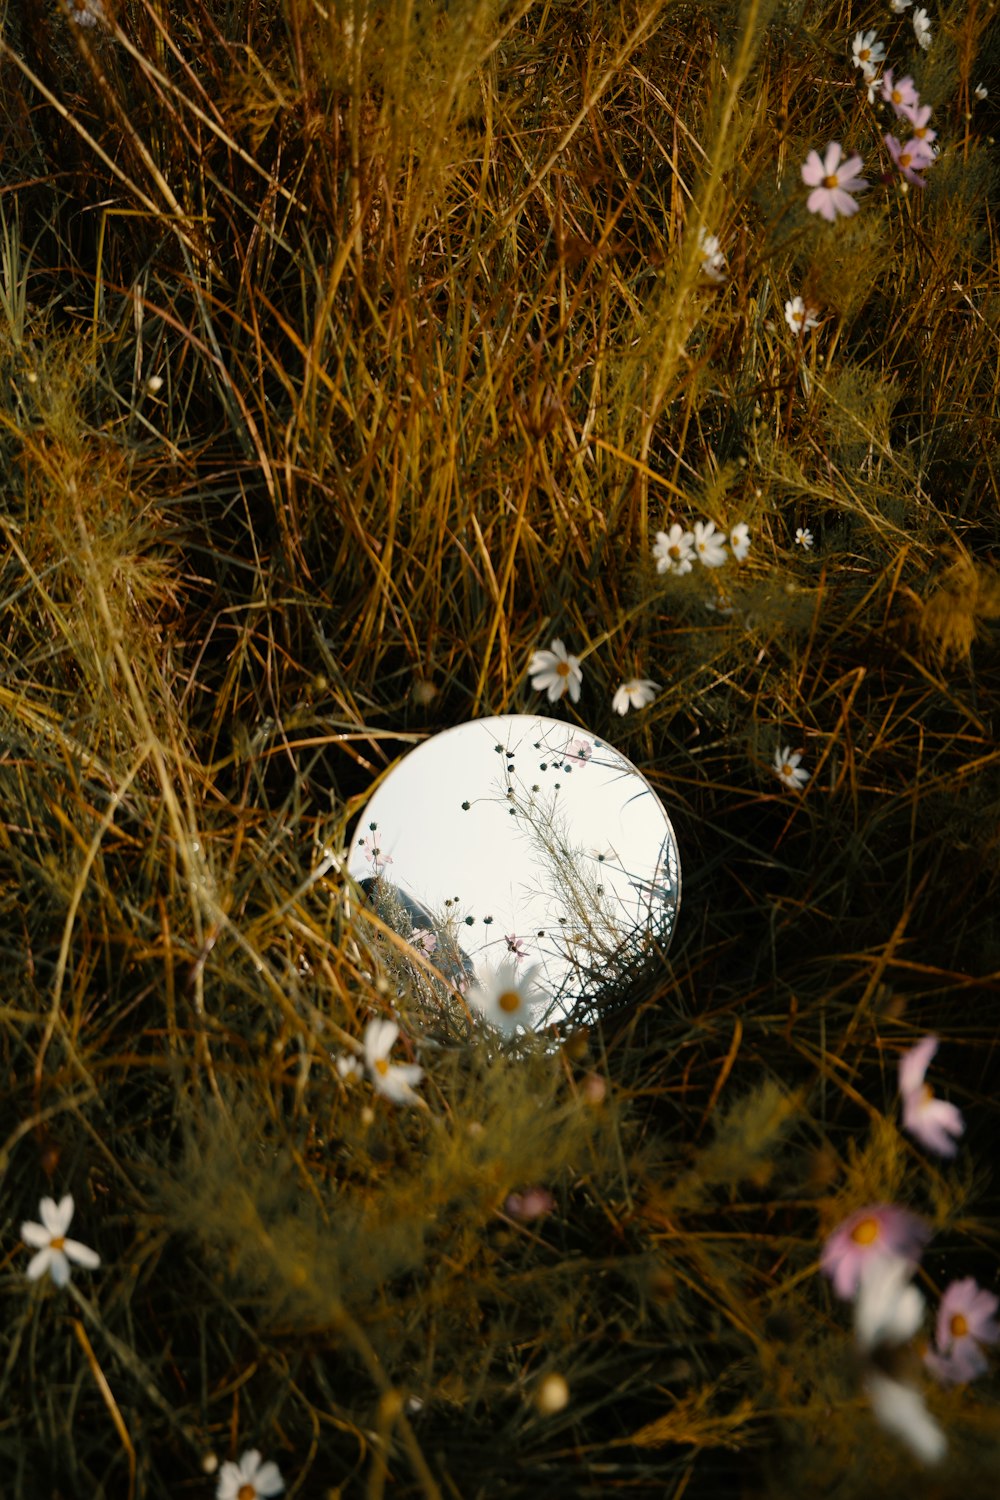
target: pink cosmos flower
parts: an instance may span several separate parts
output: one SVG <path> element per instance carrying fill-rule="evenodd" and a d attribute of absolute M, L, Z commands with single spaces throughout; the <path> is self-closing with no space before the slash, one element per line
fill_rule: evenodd
<path fill-rule="evenodd" d="M 517 960 L 527 956 L 527 950 L 522 939 L 515 934 L 505 934 L 505 940 L 507 947 L 508 953 L 513 954 Z"/>
<path fill-rule="evenodd" d="M 509 1216 L 524 1222 L 544 1217 L 554 1209 L 555 1201 L 551 1193 L 544 1187 L 530 1187 L 523 1193 L 511 1193 L 507 1198 L 504 1205 L 505 1211 Z"/>
<path fill-rule="evenodd" d="M 409 937 L 410 944 L 420 950 L 427 956 L 433 954 L 437 946 L 437 934 L 429 928 L 414 928 Z"/>
<path fill-rule="evenodd" d="M 928 1351 L 925 1355 L 925 1363 L 944 1384 L 966 1383 L 986 1371 L 989 1366 L 981 1346 L 1000 1342 L 1000 1328 L 994 1316 L 1000 1303 L 997 1296 L 979 1287 L 974 1278 L 968 1277 L 951 1283 L 942 1295 L 936 1326 L 937 1351 Z"/>
<path fill-rule="evenodd" d="M 379 865 L 383 866 L 393 862 L 392 856 L 385 854 L 379 846 L 377 837 L 367 833 L 358 843 L 360 848 L 364 850 L 366 858 L 372 863 L 376 876 L 379 872 Z"/>
<path fill-rule="evenodd" d="M 859 207 L 850 194 L 864 190 L 868 185 L 866 180 L 856 175 L 863 162 L 858 155 L 842 160 L 842 150 L 839 142 L 831 142 L 826 148 L 823 160 L 815 150 L 811 151 L 801 169 L 802 180 L 813 189 L 807 200 L 807 210 L 818 214 L 829 222 L 833 222 L 839 213 L 845 216 L 853 215 Z"/>
<path fill-rule="evenodd" d="M 917 174 L 934 163 L 935 157 L 933 148 L 924 140 L 914 137 L 902 145 L 893 134 L 886 134 L 883 140 L 893 159 L 906 181 L 920 188 L 925 186 L 925 180 Z"/>
<path fill-rule="evenodd" d="M 567 760 L 583 766 L 593 757 L 594 743 L 582 736 L 577 735 L 570 739 L 563 753 Z"/>
<path fill-rule="evenodd" d="M 866 1266 L 872 1259 L 889 1255 L 916 1265 L 930 1232 L 929 1227 L 914 1215 L 893 1205 L 883 1204 L 861 1208 L 842 1222 L 826 1241 L 820 1257 L 821 1269 L 831 1278 L 836 1295 L 849 1301 L 856 1295 Z"/>
<path fill-rule="evenodd" d="M 937 139 L 937 132 L 928 126 L 932 111 L 932 107 L 928 104 L 913 106 L 903 106 L 897 113 L 910 121 L 914 137 L 930 143 Z"/>
<path fill-rule="evenodd" d="M 925 1073 L 938 1047 L 938 1038 L 929 1035 L 902 1056 L 899 1066 L 899 1086 L 902 1103 L 903 1127 L 932 1152 L 945 1157 L 954 1156 L 957 1149 L 954 1138 L 964 1133 L 964 1121 L 958 1108 L 954 1104 L 936 1098 L 930 1086 L 925 1083 Z"/>
<path fill-rule="evenodd" d="M 912 79 L 909 75 L 897 81 L 893 77 L 893 69 L 887 68 L 884 73 L 882 81 L 881 97 L 892 105 L 898 116 L 907 108 L 915 108 L 919 106 L 919 96 Z"/>

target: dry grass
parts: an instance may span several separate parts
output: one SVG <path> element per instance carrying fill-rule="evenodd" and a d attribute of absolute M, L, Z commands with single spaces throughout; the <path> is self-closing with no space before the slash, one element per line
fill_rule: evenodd
<path fill-rule="evenodd" d="M 996 1285 L 1000 844 L 997 285 L 994 8 L 979 0 L 942 5 L 928 53 L 886 5 L 584 0 L 103 0 L 108 24 L 74 25 L 55 6 L 8 4 L 0 25 L 0 437 L 7 479 L 0 529 L 0 930 L 6 955 L 0 1152 L 6 1209 L 0 1458 L 12 1497 L 210 1495 L 210 1464 L 256 1445 L 280 1464 L 291 1495 L 660 1495 L 992 1496 L 1000 1438 L 995 1378 L 928 1397 L 952 1444 L 945 1471 L 924 1471 L 871 1421 L 852 1362 L 849 1320 L 815 1269 L 822 1237 L 856 1205 L 892 1198 L 928 1216 L 936 1233 L 921 1274 L 930 1300 L 955 1275 Z M 578 720 L 631 755 L 661 794 L 680 836 L 686 899 L 669 963 L 618 984 L 552 1047 L 498 1059 L 481 1035 L 433 1026 L 385 983 L 375 935 L 349 917 L 336 854 L 377 776 L 423 736 L 475 716 L 533 708 L 527 660 L 556 634 L 584 661 Z M 872 25 L 933 106 L 942 154 L 923 193 L 882 181 L 886 119 L 850 68 L 850 38 Z M 969 1121 L 957 1163 L 942 1165 L 898 1132 L 897 1056 L 929 1030 L 943 1038 L 935 1076 Z M 392 1000 L 427 1072 L 421 1109 L 399 1109 L 339 1077 L 334 1060 Z M 73 1231 L 103 1258 L 64 1292 L 27 1283 L 19 1223 L 66 1191 L 77 1201 Z M 871 187 L 856 217 L 828 226 L 806 212 L 800 163 L 832 138 L 863 154 Z M 752 530 L 749 560 L 676 578 L 655 572 L 654 533 L 703 517 Z M 622 721 L 610 709 L 617 683 L 638 674 L 664 684 L 654 704 Z M 508 1193 L 538 1182 L 554 1193 L 555 1212 L 527 1225 L 503 1212 Z M 805 752 L 806 792 L 783 789 L 770 764 L 783 745 Z M 819 328 L 796 338 L 782 308 L 797 293 L 819 312 Z M 697 227 L 720 237 L 728 278 L 704 276 Z M 568 1381 L 570 1403 L 554 1414 L 536 1396 L 549 1372 Z"/>

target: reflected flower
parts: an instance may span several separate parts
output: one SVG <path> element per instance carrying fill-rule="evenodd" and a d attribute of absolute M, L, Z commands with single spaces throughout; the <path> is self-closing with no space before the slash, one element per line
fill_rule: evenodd
<path fill-rule="evenodd" d="M 528 669 L 532 688 L 537 691 L 546 690 L 548 702 L 555 702 L 568 691 L 573 703 L 579 702 L 582 680 L 582 671 L 578 658 L 568 654 L 561 639 L 556 638 L 551 641 L 551 650 L 535 650 Z"/>
<path fill-rule="evenodd" d="M 894 1205 L 884 1204 L 860 1208 L 841 1223 L 824 1244 L 820 1260 L 821 1269 L 831 1278 L 836 1295 L 849 1301 L 857 1294 L 862 1276 L 871 1261 L 890 1256 L 915 1266 L 930 1233 L 928 1226 L 913 1214 Z"/>
<path fill-rule="evenodd" d="M 775 773 L 784 784 L 794 790 L 798 790 L 809 782 L 809 773 L 799 767 L 803 755 L 798 752 L 793 754 L 790 747 L 786 746 L 776 751 L 773 763 L 773 769 Z"/>
<path fill-rule="evenodd" d="M 938 1038 L 929 1035 L 902 1056 L 899 1066 L 899 1086 L 902 1103 L 903 1127 L 930 1150 L 944 1157 L 954 1156 L 957 1149 L 955 1138 L 964 1133 L 964 1122 L 958 1106 L 937 1098 L 925 1079 L 927 1069 L 938 1048 Z"/>
<path fill-rule="evenodd" d="M 925 1353 L 925 1362 L 934 1375 L 945 1384 L 964 1384 L 987 1371 L 988 1363 L 981 1346 L 1000 1343 L 1000 1328 L 995 1317 L 1000 1301 L 997 1296 L 978 1286 L 974 1278 L 968 1277 L 951 1283 L 942 1296 L 936 1323 L 936 1350 Z"/>
<path fill-rule="evenodd" d="M 263 1462 L 259 1450 L 251 1449 L 244 1452 L 237 1463 L 229 1461 L 223 1464 L 219 1477 L 216 1493 L 216 1500 L 267 1500 L 281 1493 L 285 1487 L 278 1468 L 274 1461 Z"/>
<path fill-rule="evenodd" d="M 488 969 L 482 979 L 478 979 L 470 989 L 467 997 L 469 1004 L 489 1022 L 507 1036 L 512 1036 L 520 1025 L 530 1030 L 532 1026 L 532 1012 L 548 1001 L 548 996 L 534 985 L 534 979 L 540 966 L 535 964 L 519 979 L 516 972 L 516 963 L 508 958 L 492 969 Z"/>
<path fill-rule="evenodd" d="M 689 532 L 685 531 L 675 522 L 668 533 L 657 532 L 653 549 L 653 555 L 657 563 L 657 572 L 661 574 L 670 572 L 682 575 L 691 572 L 694 547 L 694 536 Z"/>
<path fill-rule="evenodd" d="M 375 1090 L 395 1103 L 416 1103 L 418 1099 L 412 1088 L 423 1077 L 423 1068 L 413 1064 L 390 1064 L 388 1057 L 399 1033 L 399 1023 L 385 1019 L 374 1019 L 366 1027 L 364 1041 L 365 1059 Z"/>
<path fill-rule="evenodd" d="M 563 753 L 566 759 L 578 765 L 584 765 L 592 758 L 594 749 L 593 742 L 577 734 L 569 741 Z"/>
<path fill-rule="evenodd" d="M 382 852 L 374 834 L 370 833 L 365 835 L 362 839 L 358 841 L 358 845 L 364 852 L 366 858 L 372 863 L 377 875 L 379 866 L 393 863 L 393 857 Z"/>
<path fill-rule="evenodd" d="M 71 1194 L 65 1194 L 57 1205 L 51 1197 L 42 1197 L 39 1208 L 41 1223 L 27 1221 L 21 1224 L 21 1237 L 25 1243 L 36 1251 L 28 1265 L 26 1273 L 29 1280 L 36 1281 L 48 1272 L 58 1287 L 65 1287 L 71 1278 L 70 1261 L 92 1271 L 100 1265 L 100 1257 L 94 1250 L 73 1239 L 67 1238 L 67 1231 L 74 1215 L 74 1200 Z"/>
<path fill-rule="evenodd" d="M 713 521 L 697 521 L 694 526 L 694 551 L 704 566 L 710 568 L 716 568 L 726 562 L 726 545 L 725 538 L 717 529 Z"/>
<path fill-rule="evenodd" d="M 651 680 L 634 678 L 620 685 L 613 697 L 612 706 L 614 711 L 620 715 L 626 714 L 630 708 L 640 709 L 652 702 L 659 688 L 659 684 Z"/>

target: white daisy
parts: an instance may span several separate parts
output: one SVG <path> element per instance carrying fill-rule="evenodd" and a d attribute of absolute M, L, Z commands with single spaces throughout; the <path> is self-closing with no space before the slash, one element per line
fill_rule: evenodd
<path fill-rule="evenodd" d="M 884 1428 L 905 1443 L 916 1457 L 927 1463 L 939 1462 L 947 1450 L 947 1440 L 944 1433 L 929 1412 L 919 1391 L 873 1368 L 865 1377 L 864 1384 L 875 1417 Z"/>
<path fill-rule="evenodd" d="M 813 549 L 814 541 L 814 537 L 810 530 L 803 528 L 797 528 L 795 536 L 795 543 L 807 550 Z"/>
<path fill-rule="evenodd" d="M 366 1027 L 364 1041 L 365 1059 L 375 1090 L 395 1103 L 416 1103 L 418 1097 L 413 1091 L 412 1085 L 418 1084 L 423 1075 L 423 1068 L 413 1064 L 390 1064 L 388 1057 L 399 1033 L 399 1025 L 394 1021 L 383 1019 L 374 1019 Z"/>
<path fill-rule="evenodd" d="M 539 965 L 534 965 L 518 978 L 515 963 L 507 958 L 494 968 L 487 970 L 482 978 L 477 980 L 468 993 L 468 1001 L 490 1023 L 510 1037 L 519 1026 L 532 1029 L 532 1011 L 547 1003 L 549 997 L 534 985 L 534 977 L 539 971 Z"/>
<path fill-rule="evenodd" d="M 988 90 L 986 86 L 982 84 L 978 84 L 974 90 L 974 95 L 977 100 L 982 101 L 986 99 L 988 95 Z"/>
<path fill-rule="evenodd" d="M 877 42 L 875 29 L 866 32 L 859 31 L 853 39 L 852 50 L 853 64 L 864 71 L 866 78 L 874 70 L 877 64 L 884 60 L 885 54 L 885 46 L 881 43 Z"/>
<path fill-rule="evenodd" d="M 786 324 L 794 334 L 799 335 L 804 331 L 814 328 L 818 325 L 818 319 L 815 315 L 815 311 L 806 304 L 802 297 L 797 296 L 785 302 L 784 312 Z"/>
<path fill-rule="evenodd" d="M 740 562 L 744 560 L 750 549 L 749 526 L 745 523 L 739 523 L 730 533 L 729 542 L 732 553 L 736 561 Z"/>
<path fill-rule="evenodd" d="M 634 678 L 620 685 L 613 697 L 612 707 L 617 714 L 624 715 L 631 708 L 641 709 L 652 702 L 660 685 L 652 680 Z"/>
<path fill-rule="evenodd" d="M 341 1054 L 335 1060 L 335 1064 L 338 1075 L 345 1083 L 356 1081 L 363 1076 L 363 1066 L 360 1060 L 352 1054 Z"/>
<path fill-rule="evenodd" d="M 57 1204 L 51 1197 L 42 1197 L 40 1204 L 41 1224 L 31 1221 L 21 1223 L 21 1236 L 25 1243 L 36 1251 L 28 1266 L 26 1274 L 31 1281 L 39 1279 L 48 1271 L 57 1286 L 65 1287 L 70 1279 L 70 1260 L 92 1271 L 100 1265 L 100 1257 L 95 1251 L 66 1235 L 74 1213 L 73 1195 L 67 1194 Z"/>
<path fill-rule="evenodd" d="M 725 282 L 727 276 L 726 257 L 721 251 L 719 239 L 715 236 L 708 234 L 703 226 L 698 230 L 698 246 L 703 257 L 701 265 L 702 273 L 717 283 Z"/>
<path fill-rule="evenodd" d="M 723 565 L 726 560 L 726 539 L 716 528 L 713 521 L 695 522 L 694 529 L 694 551 L 704 566 L 714 568 Z"/>
<path fill-rule="evenodd" d="M 532 687 L 536 691 L 546 690 L 548 702 L 555 702 L 568 691 L 571 699 L 575 703 L 579 701 L 582 681 L 582 671 L 578 658 L 568 654 L 562 640 L 557 638 L 552 640 L 550 650 L 535 650 L 528 669 Z"/>
<path fill-rule="evenodd" d="M 773 771 L 785 785 L 797 791 L 809 782 L 809 774 L 799 766 L 802 758 L 801 752 L 792 753 L 790 747 L 783 747 L 775 753 L 773 764 Z"/>
<path fill-rule="evenodd" d="M 902 14 L 912 4 L 912 0 L 890 0 L 890 9 L 897 14 Z"/>
<path fill-rule="evenodd" d="M 95 27 L 98 23 L 107 23 L 107 17 L 103 7 L 102 0 L 64 0 L 64 9 L 68 17 L 76 23 L 85 28 Z"/>
<path fill-rule="evenodd" d="M 861 1274 L 854 1306 L 854 1325 L 856 1342 L 862 1353 L 869 1354 L 879 1346 L 899 1346 L 915 1336 L 923 1318 L 925 1305 L 923 1296 L 912 1282 L 914 1268 L 912 1262 L 890 1254 L 873 1257 L 865 1265 Z"/>
<path fill-rule="evenodd" d="M 691 572 L 694 547 L 694 537 L 690 532 L 684 531 L 679 524 L 675 523 L 671 526 L 669 533 L 657 532 L 652 554 L 657 561 L 657 572 L 661 574 L 670 572 L 682 575 Z"/>
<path fill-rule="evenodd" d="M 281 1493 L 285 1486 L 277 1466 L 273 1461 L 262 1462 L 259 1450 L 251 1449 L 244 1452 L 237 1463 L 229 1461 L 223 1464 L 219 1477 L 216 1493 L 216 1500 L 266 1500 Z"/>
<path fill-rule="evenodd" d="M 932 38 L 931 33 L 931 23 L 926 9 L 920 8 L 914 11 L 912 19 L 916 41 L 921 49 L 926 50 L 930 47 Z"/>

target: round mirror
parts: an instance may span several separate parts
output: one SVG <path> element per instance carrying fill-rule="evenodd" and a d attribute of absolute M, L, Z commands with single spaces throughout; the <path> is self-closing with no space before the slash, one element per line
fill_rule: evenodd
<path fill-rule="evenodd" d="M 531 1016 L 533 1026 L 565 1016 L 575 1002 L 669 946 L 680 901 L 680 867 L 674 831 L 658 798 L 637 768 L 610 745 L 564 722 L 529 714 L 481 718 L 438 734 L 407 754 L 390 772 L 362 812 L 347 867 L 381 922 L 403 941 L 385 940 L 392 964 L 402 962 L 420 985 L 442 981 L 462 992 L 505 960 L 525 975 L 535 966 L 534 987 L 549 998 Z"/>

